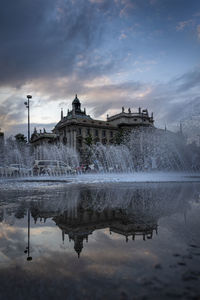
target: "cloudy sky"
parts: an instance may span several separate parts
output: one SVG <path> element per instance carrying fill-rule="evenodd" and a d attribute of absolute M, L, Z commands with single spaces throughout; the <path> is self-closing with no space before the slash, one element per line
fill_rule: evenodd
<path fill-rule="evenodd" d="M 200 100 L 200 0 L 41 0 L 1 0 L 0 5 L 0 127 L 8 135 L 20 132 L 26 133 L 27 111 L 24 105 L 27 93 L 33 96 L 31 103 L 31 119 L 32 127 L 52 129 L 60 118 L 60 109 L 63 108 L 65 115 L 76 93 L 89 114 L 95 118 L 104 119 L 107 114 L 111 115 L 120 111 L 122 106 L 136 110 L 140 106 L 154 112 L 156 126 L 162 128 L 167 124 L 168 129 L 177 130 L 180 120 L 185 127 L 199 130 Z"/>

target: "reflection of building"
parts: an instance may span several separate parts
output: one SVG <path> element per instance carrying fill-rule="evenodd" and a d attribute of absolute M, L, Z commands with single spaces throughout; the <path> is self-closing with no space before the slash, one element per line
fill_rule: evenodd
<path fill-rule="evenodd" d="M 81 208 L 77 210 L 77 215 L 75 218 L 69 216 L 67 211 L 60 215 L 53 218 L 56 224 L 62 231 L 63 242 L 64 240 L 65 234 L 69 236 L 69 241 L 74 240 L 74 248 L 77 253 L 79 258 L 81 252 L 83 248 L 83 243 L 85 239 L 86 243 L 88 240 L 88 236 L 92 234 L 94 230 L 109 228 L 111 234 L 113 232 L 121 235 L 125 237 L 127 243 L 130 236 L 134 241 L 135 236 L 142 236 L 143 240 L 152 238 L 154 230 L 157 234 L 157 221 L 154 217 L 146 215 L 138 215 L 128 214 L 121 209 L 114 210 L 114 209 L 105 210 L 101 212 L 90 210 L 84 210 Z"/>
<path fill-rule="evenodd" d="M 63 115 L 63 111 L 61 111 L 61 118 L 53 130 L 53 133 L 40 132 L 39 133 L 35 130 L 32 136 L 31 140 L 34 146 L 43 145 L 41 144 L 54 142 L 56 140 L 65 144 L 69 147 L 71 147 L 80 151 L 84 151 L 85 148 L 88 143 L 94 143 L 100 142 L 105 145 L 114 143 L 115 137 L 117 133 L 121 132 L 121 130 L 126 130 L 136 128 L 143 126 L 147 127 L 148 126 L 152 127 L 154 122 L 153 117 L 153 113 L 150 117 L 147 109 L 143 110 L 142 111 L 140 107 L 137 113 L 131 111 L 130 107 L 126 113 L 123 106 L 122 110 L 119 114 L 109 117 L 108 115 L 106 121 L 92 119 L 89 115 L 86 114 L 86 109 L 82 110 L 80 102 L 76 94 L 76 96 L 72 103 L 72 110 L 68 112 L 66 116 Z"/>
<path fill-rule="evenodd" d="M 70 241 L 74 241 L 74 248 L 79 256 L 83 248 L 84 243 L 95 230 L 105 229 L 109 229 L 111 234 L 114 233 L 121 235 L 125 241 L 137 237 L 144 240 L 153 238 L 153 232 L 157 232 L 157 226 L 159 218 L 171 216 L 173 214 L 181 214 L 185 217 L 187 211 L 190 207 L 190 199 L 195 201 L 198 196 L 199 185 L 193 187 L 192 191 L 190 185 L 175 183 L 162 184 L 154 183 L 145 185 L 137 184 L 128 187 L 127 184 L 119 186 L 115 184 L 105 184 L 97 187 L 88 185 L 83 187 L 74 185 L 54 190 L 50 189 L 36 192 L 30 191 L 18 193 L 0 190 L 0 199 L 6 203 L 9 197 L 9 204 L 4 204 L 0 209 L 0 222 L 7 224 L 12 224 L 17 219 L 22 219 L 22 223 L 30 209 L 31 215 L 35 222 L 39 221 L 43 223 L 50 217 L 61 230 L 63 241 L 67 234 Z"/>
<path fill-rule="evenodd" d="M 133 187 L 129 187 L 121 185 L 121 188 L 117 188 L 116 185 L 106 184 L 102 187 L 74 187 L 65 189 L 59 194 L 52 193 L 43 198 L 44 201 L 32 202 L 31 207 L 31 214 L 35 221 L 39 220 L 44 222 L 47 218 L 51 218 L 61 230 L 63 241 L 67 234 L 70 241 L 74 241 L 74 250 L 80 255 L 84 243 L 95 230 L 104 229 L 108 229 L 112 232 L 120 235 L 124 237 L 126 241 L 133 239 L 138 236 L 144 240 L 153 238 L 153 232 L 157 232 L 158 221 L 160 217 L 168 216 L 178 212 L 184 214 L 189 207 L 188 196 L 191 200 L 192 196 L 189 186 L 178 183 L 160 184 L 156 183 L 149 185 L 143 185 L 137 184 Z"/>
<path fill-rule="evenodd" d="M 47 218 L 52 218 L 56 225 L 61 229 L 62 233 L 62 239 L 64 243 L 65 235 L 68 235 L 69 241 L 74 241 L 74 249 L 79 257 L 82 250 L 84 241 L 88 242 L 89 235 L 91 235 L 96 230 L 109 228 L 110 234 L 115 233 L 125 237 L 126 243 L 130 237 L 133 241 L 136 236 L 141 236 L 143 240 L 152 239 L 154 230 L 157 235 L 157 224 L 158 218 L 157 214 L 153 215 L 147 210 L 146 212 L 141 209 L 135 211 L 135 214 L 132 209 L 129 213 L 125 210 L 121 209 L 104 209 L 103 211 L 99 212 L 90 208 L 84 209 L 81 205 L 77 207 L 75 214 L 71 214 L 70 211 L 66 210 L 64 212 L 54 211 L 48 210 L 50 211 L 41 210 L 33 206 L 31 209 L 31 214 L 36 223 L 38 219 L 45 222 Z"/>

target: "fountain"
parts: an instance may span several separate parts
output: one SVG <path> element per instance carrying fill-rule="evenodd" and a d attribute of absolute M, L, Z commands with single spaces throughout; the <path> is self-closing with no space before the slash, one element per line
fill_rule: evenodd
<path fill-rule="evenodd" d="M 134 164 L 131 156 L 129 150 L 126 145 L 124 145 L 118 146 L 120 145 L 112 146 L 114 145 L 109 146 L 105 146 L 99 143 L 98 144 L 92 147 L 91 162 L 93 164 L 94 164 L 96 170 L 106 172 L 132 172 L 136 169 L 134 169 Z"/>
<path fill-rule="evenodd" d="M 0 176 L 4 177 L 23 176 L 43 175 L 58 176 L 85 172 L 96 173 L 127 173 L 159 171 L 170 172 L 200 171 L 200 152 L 198 146 L 195 151 L 190 145 L 186 145 L 184 137 L 181 133 L 175 134 L 170 132 L 148 127 L 144 127 L 124 134 L 119 145 L 115 144 L 111 145 L 104 145 L 99 142 L 86 148 L 80 158 L 78 153 L 73 149 L 61 144 L 51 144 L 41 145 L 34 148 L 28 144 L 21 144 L 10 139 L 6 143 L 1 151 L 3 154 L 0 163 Z M 46 168 L 44 172 L 33 172 L 34 160 L 42 160 L 51 161 L 55 164 L 58 162 L 65 165 L 66 171 L 59 169 Z M 80 168 L 81 164 L 85 168 Z M 18 171 L 15 165 L 18 165 Z"/>
<path fill-rule="evenodd" d="M 43 173 L 43 175 L 59 176 L 65 174 L 66 176 L 69 172 L 69 170 L 75 169 L 79 164 L 79 156 L 76 151 L 70 148 L 66 147 L 62 144 L 54 145 L 49 145 L 39 146 L 35 151 L 30 144 L 23 143 L 23 144 L 17 142 L 11 139 L 9 139 L 3 146 L 1 150 L 2 156 L 0 163 L 0 177 L 14 177 L 19 176 L 23 177 L 34 176 L 33 172 L 34 162 L 37 160 L 41 160 L 57 162 L 58 166 L 57 170 L 53 170 L 52 171 L 50 167 L 48 173 Z M 62 166 L 60 167 L 61 163 L 66 167 L 64 173 Z"/>
<path fill-rule="evenodd" d="M 96 170 L 106 172 L 130 172 L 143 171 L 141 172 L 150 171 L 176 171 L 180 172 L 187 171 L 198 171 L 200 168 L 200 150 L 199 148 L 196 154 L 196 161 L 192 163 L 194 155 L 193 149 L 186 144 L 184 136 L 180 133 L 176 134 L 166 131 L 149 128 L 139 128 L 141 129 L 134 130 L 124 135 L 120 145 L 113 145 L 105 146 L 99 143 L 91 147 L 90 164 L 94 164 Z"/>

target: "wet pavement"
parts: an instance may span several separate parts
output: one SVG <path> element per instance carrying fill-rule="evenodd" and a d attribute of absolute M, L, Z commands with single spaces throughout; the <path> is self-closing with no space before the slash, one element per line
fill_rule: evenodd
<path fill-rule="evenodd" d="M 53 179 L 39 182 L 0 182 L 0 299 L 130 299 L 200 299 L 200 186 L 199 182 L 144 183 L 112 182 L 102 183 L 69 183 Z"/>

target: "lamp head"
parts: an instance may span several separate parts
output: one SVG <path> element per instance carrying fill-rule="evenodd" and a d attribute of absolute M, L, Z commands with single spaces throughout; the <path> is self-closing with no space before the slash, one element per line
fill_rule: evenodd
<path fill-rule="evenodd" d="M 30 99 L 32 98 L 32 95 L 27 95 L 27 98 Z"/>
<path fill-rule="evenodd" d="M 32 259 L 31 255 L 30 257 L 29 255 L 27 258 L 27 261 L 31 261 Z"/>

